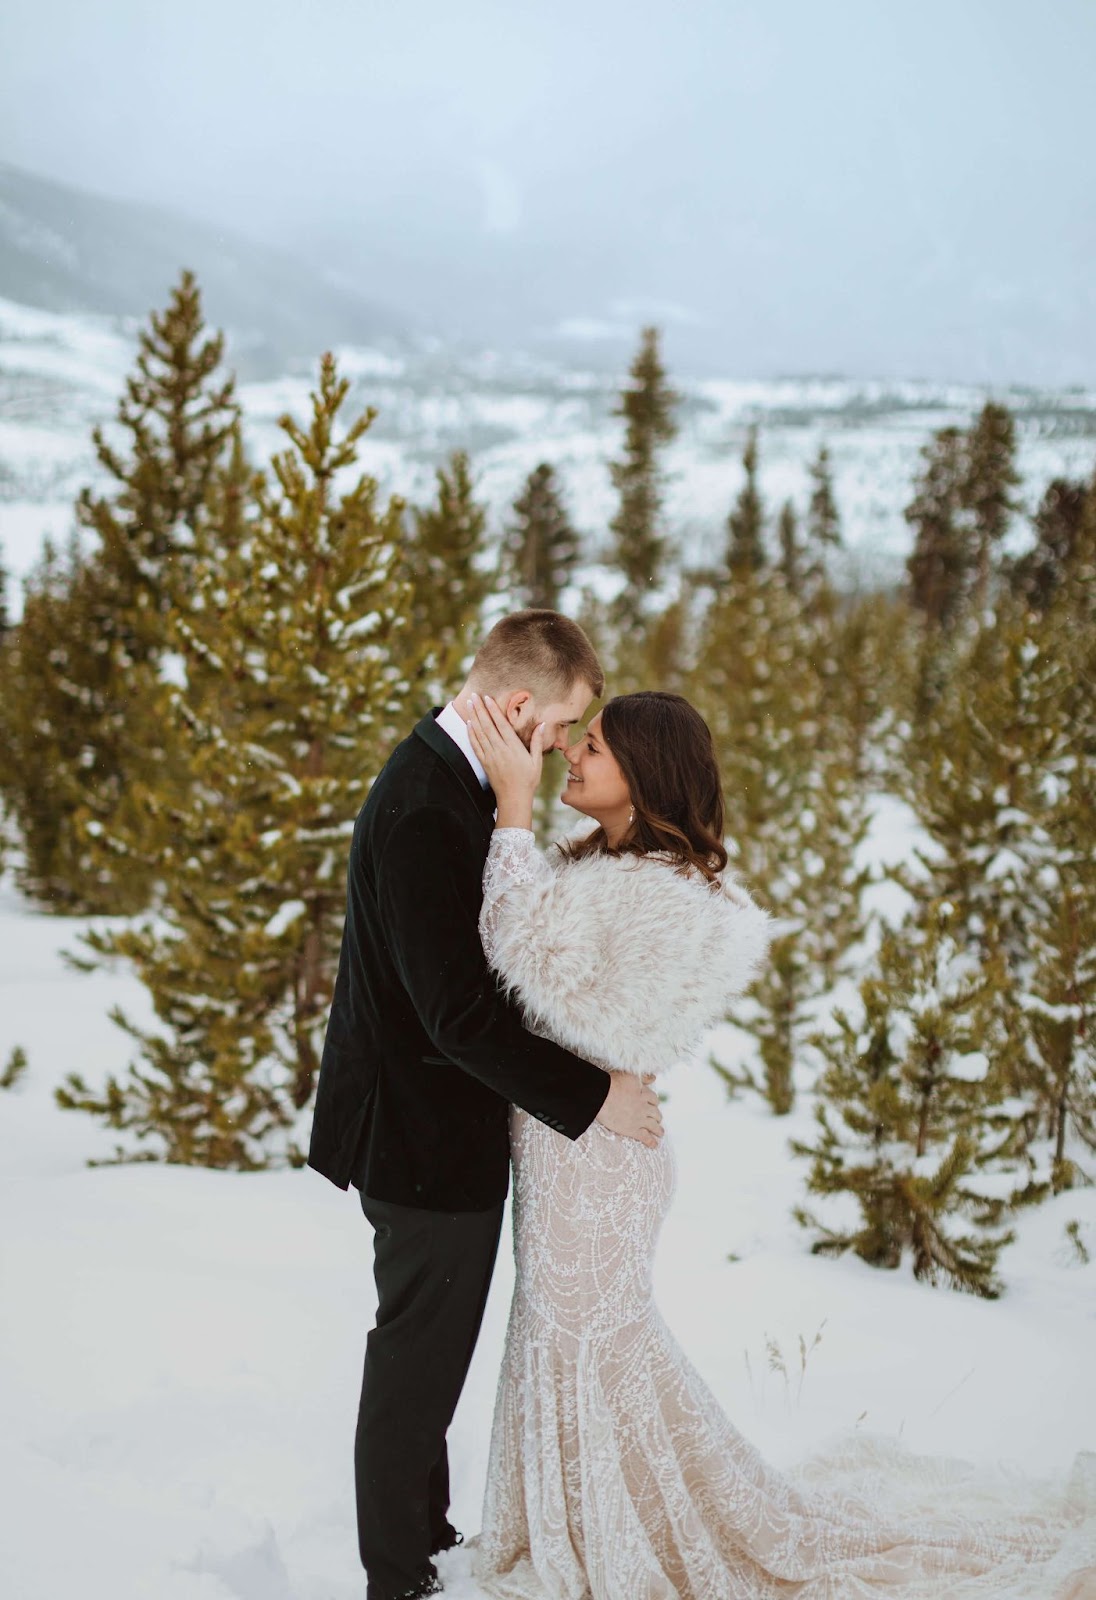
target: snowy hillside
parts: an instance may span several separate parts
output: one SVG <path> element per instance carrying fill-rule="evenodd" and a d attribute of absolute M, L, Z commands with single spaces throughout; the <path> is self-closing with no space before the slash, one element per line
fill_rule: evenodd
<path fill-rule="evenodd" d="M 1029 509 L 1054 474 L 1088 475 L 1096 462 L 1096 389 L 1068 392 L 832 378 L 686 380 L 670 373 L 682 396 L 679 436 L 669 453 L 668 515 L 680 553 L 688 561 L 708 560 L 722 548 L 724 519 L 741 481 L 741 452 L 748 423 L 760 424 L 760 485 L 772 515 L 786 496 L 805 506 L 808 464 L 822 441 L 829 446 L 849 554 L 845 577 L 896 578 L 910 543 L 902 514 L 922 444 L 944 423 L 966 424 L 989 394 L 1013 408 L 1019 432 L 1018 464 Z M 434 341 L 419 340 L 381 349 L 347 345 L 339 351 L 342 370 L 354 379 L 354 403 L 378 407 L 378 418 L 363 444 L 362 460 L 386 490 L 424 499 L 431 492 L 433 466 L 455 447 L 469 449 L 497 531 L 526 473 L 543 458 L 560 468 L 577 524 L 587 535 L 590 560 L 600 555 L 613 503 L 607 464 L 618 448 L 619 426 L 611 414 L 621 377 L 522 357 L 464 353 Z M 26 574 L 47 532 L 64 536 L 77 488 L 96 477 L 89 428 L 110 417 L 134 356 L 136 324 L 131 320 L 40 311 L 0 300 L 0 553 L 15 576 Z M 252 448 L 260 460 L 283 441 L 275 420 L 284 409 L 303 416 L 315 362 L 266 381 L 242 385 Z M 1021 547 L 1029 535 L 1018 521 L 1012 542 Z"/>
<path fill-rule="evenodd" d="M 0 1181 L 4 1182 L 0 1314 L 0 1493 L 5 1596 L 41 1600 L 358 1600 L 364 1591 L 353 1524 L 352 1444 L 364 1341 L 374 1313 L 371 1236 L 357 1203 L 309 1170 L 242 1175 L 156 1165 L 86 1168 L 85 1159 L 110 1155 L 114 1140 L 84 1116 L 55 1109 L 51 1091 L 71 1069 L 97 1084 L 129 1058 L 129 1041 L 107 1018 L 117 1002 L 139 1023 L 152 1020 L 145 993 L 124 971 L 76 974 L 61 960 L 83 924 L 34 912 L 6 882 L 0 885 L 0 1064 L 21 1044 L 30 1064 L 15 1088 L 0 1092 Z M 807 1236 L 789 1218 L 803 1175 L 786 1142 L 809 1127 L 809 1095 L 791 1118 L 776 1120 L 754 1100 L 727 1101 L 715 1075 L 699 1060 L 666 1076 L 666 1124 L 678 1155 L 679 1189 L 660 1246 L 655 1285 L 665 1317 L 731 1417 L 777 1464 L 791 1461 L 838 1429 L 857 1428 L 899 1438 L 916 1451 L 943 1452 L 1040 1476 L 1067 1470 L 1075 1452 L 1096 1447 L 1096 1189 L 1064 1194 L 1024 1217 L 1000 1264 L 1008 1292 L 995 1304 L 916 1284 L 908 1274 L 809 1256 Z M 451 1435 L 455 1522 L 469 1536 L 478 1529 L 492 1407 L 512 1276 L 508 1224 L 482 1336 Z M 894 805 L 880 810 L 870 849 L 876 861 L 909 850 L 908 818 Z M 451 1600 L 476 1600 L 465 1551 L 439 1558 Z M 739 1044 L 729 1027 L 714 1041 L 730 1063 Z M 1084 1265 L 1065 1228 L 1072 1223 L 1091 1260 Z M 770 1339 L 788 1372 L 770 1363 Z"/>
<path fill-rule="evenodd" d="M 212 322 L 236 331 L 237 359 L 252 371 L 269 374 L 290 356 L 309 353 L 323 340 L 389 338 L 404 331 L 406 320 L 367 298 L 355 282 L 225 228 L 158 206 L 114 199 L 52 180 L 0 161 L 0 293 L 28 306 L 60 311 L 145 316 L 150 305 L 162 304 L 184 265 L 197 273 Z"/>

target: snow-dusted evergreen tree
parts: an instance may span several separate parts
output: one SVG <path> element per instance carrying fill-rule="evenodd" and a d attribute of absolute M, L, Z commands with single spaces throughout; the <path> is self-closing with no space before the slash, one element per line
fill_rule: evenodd
<path fill-rule="evenodd" d="M 115 874 L 108 856 L 90 857 L 84 849 L 80 815 L 102 827 L 124 813 L 136 825 L 130 806 L 134 783 L 162 765 L 161 785 L 173 768 L 160 676 L 169 616 L 189 591 L 200 522 L 218 476 L 231 463 L 240 420 L 233 380 L 222 371 L 223 339 L 204 327 L 199 290 L 192 275 L 184 272 L 167 305 L 140 333 L 138 355 L 111 429 L 92 430 L 96 456 L 111 485 L 105 492 L 84 489 L 76 502 L 77 523 L 92 536 L 84 552 L 74 546 L 66 563 L 55 562 L 32 578 L 17 674 L 13 680 L 15 759 L 29 771 L 41 766 L 40 736 L 49 752 L 49 815 L 41 826 L 16 796 L 14 807 L 27 837 L 27 892 L 68 909 L 132 911 L 147 904 L 150 882 L 140 873 Z M 52 636 L 48 652 L 29 635 L 38 626 Z"/>
<path fill-rule="evenodd" d="M 1077 845 L 1070 855 L 1059 860 L 1060 893 L 1032 925 L 1032 972 L 1023 1000 L 1031 1051 L 1024 1087 L 1040 1118 L 1039 1131 L 1048 1141 L 1054 1190 L 1094 1181 L 1096 1148 L 1096 867 L 1096 832 L 1091 819 L 1096 806 L 1096 786 L 1090 782 L 1084 801 L 1088 812 L 1075 814 Z M 1085 1161 L 1071 1154 L 1074 1140 Z"/>
<path fill-rule="evenodd" d="M 966 473 L 965 435 L 957 426 L 949 426 L 937 431 L 921 451 L 923 465 L 915 484 L 915 494 L 903 513 L 915 537 L 906 565 L 907 595 L 911 606 L 922 615 L 931 633 L 947 627 L 956 618 L 967 598 L 972 561 L 969 535 L 963 519 L 963 496 Z"/>
<path fill-rule="evenodd" d="M 436 496 L 429 506 L 412 508 L 410 529 L 403 538 L 401 575 L 409 583 L 413 597 L 411 621 L 404 640 L 410 655 L 400 663 L 418 685 L 419 703 L 445 702 L 474 654 L 483 604 L 492 587 L 492 579 L 481 563 L 486 543 L 487 509 L 477 497 L 468 453 L 454 450 L 447 463 L 436 469 Z"/>
<path fill-rule="evenodd" d="M 1014 419 L 1006 407 L 988 400 L 967 433 L 965 472 L 960 496 L 969 525 L 973 571 L 973 604 L 978 611 L 988 599 L 991 573 L 1013 516 L 1022 507 L 1012 492 L 1021 482 L 1015 466 L 1016 434 Z"/>
<path fill-rule="evenodd" d="M 916 866 L 896 868 L 896 875 L 910 893 L 923 898 L 948 897 L 955 902 L 969 939 L 980 945 L 995 927 L 1011 960 L 1021 961 L 1026 948 L 1032 889 L 1042 868 L 1053 865 L 1056 845 L 1050 833 L 1047 779 L 1072 757 L 1073 739 L 1057 711 L 1068 688 L 1068 665 L 1042 652 L 1030 634 L 1025 615 L 1014 613 L 982 628 L 932 716 L 921 724 L 910 747 L 907 793 L 927 837 L 927 847 L 915 850 Z"/>
<path fill-rule="evenodd" d="M 1000 1251 L 1013 1235 L 1005 1226 L 1010 1208 L 1036 1193 L 1020 1166 L 1022 1103 L 1010 1095 L 1013 1044 L 1003 1024 L 998 994 L 1009 978 L 1000 953 L 980 960 L 970 949 L 950 903 L 933 901 L 915 918 L 883 937 L 874 967 L 860 984 L 857 1012 L 833 1011 L 833 1031 L 821 1031 L 813 1040 L 828 1064 L 818 1084 L 815 1143 L 793 1142 L 793 1151 L 811 1160 L 807 1191 L 820 1197 L 839 1197 L 836 1217 L 798 1208 L 797 1221 L 817 1232 L 814 1252 L 837 1253 L 850 1249 L 871 1265 L 896 1269 L 907 1255 L 916 1277 L 993 1297 L 1001 1291 L 995 1268 Z"/>
<path fill-rule="evenodd" d="M 345 858 L 349 835 L 370 781 L 419 708 L 405 671 L 411 594 L 397 574 L 402 506 L 378 504 L 376 484 L 366 476 L 338 489 L 334 480 L 352 466 L 371 412 L 344 427 L 341 412 L 348 386 L 325 355 L 308 426 L 281 419 L 289 442 L 260 484 L 245 536 L 228 560 L 201 557 L 193 568 L 190 602 L 175 614 L 172 641 L 202 691 L 197 705 L 182 686 L 169 686 L 191 779 L 181 803 L 145 785 L 139 801 L 156 816 L 169 809 L 159 869 L 162 889 L 157 916 L 130 927 L 91 931 L 85 941 L 97 958 L 125 956 L 149 990 L 162 1030 L 143 1030 L 116 1010 L 114 1017 L 141 1045 L 140 1060 L 98 1094 L 72 1074 L 57 1099 L 132 1133 L 151 1159 L 250 1169 L 274 1159 L 302 1160 L 293 1140 L 293 1122 L 312 1094 L 337 961 L 345 908 Z M 144 835 L 139 829 L 115 842 L 122 855 L 139 851 Z"/>
<path fill-rule="evenodd" d="M 841 726 L 859 790 L 902 791 L 906 783 L 907 755 L 912 703 L 917 680 L 921 630 L 904 599 L 883 593 L 868 592 L 846 597 L 836 616 L 835 672 L 830 687 L 830 707 Z"/>
<path fill-rule="evenodd" d="M 809 586 L 816 587 L 828 578 L 828 564 L 833 553 L 842 547 L 840 517 L 834 492 L 829 453 L 825 444 L 821 444 L 817 455 L 809 468 L 811 487 L 806 528 L 806 569 Z"/>
<path fill-rule="evenodd" d="M 581 555 L 581 540 L 570 520 L 552 464 L 542 462 L 530 473 L 512 507 L 513 519 L 506 531 L 503 546 L 503 564 L 508 586 L 517 607 L 558 610 L 561 593 L 568 586 Z"/>
<path fill-rule="evenodd" d="M 206 330 L 198 286 L 192 273 L 184 271 L 165 311 L 155 312 L 140 333 L 137 360 L 116 413 L 115 431 L 124 435 L 126 449 L 115 445 L 102 427 L 92 430 L 96 455 L 114 485 L 107 495 L 85 488 L 76 502 L 78 522 L 98 537 L 97 570 L 102 574 L 119 647 L 135 662 L 157 655 L 164 645 L 164 616 L 185 596 L 194 560 L 194 531 L 241 418 L 233 377 L 223 371 L 224 336 Z"/>
<path fill-rule="evenodd" d="M 767 562 L 763 539 L 764 509 L 758 483 L 758 431 L 755 424 L 749 428 L 743 454 L 744 482 L 727 519 L 726 568 L 734 579 L 759 571 Z"/>
<path fill-rule="evenodd" d="M 853 773 L 830 751 L 820 754 L 806 780 L 802 805 L 792 816 L 781 840 L 771 851 L 764 898 L 791 930 L 775 939 L 768 962 L 752 990 L 752 1003 L 731 1016 L 757 1037 L 762 1079 L 745 1079 L 762 1092 L 777 1115 L 790 1110 L 794 1102 L 796 1066 L 808 1056 L 805 1047 L 820 1002 L 836 982 L 864 931 L 862 895 L 870 880 L 870 869 L 857 865 L 857 852 L 868 828 L 866 796 L 855 784 Z"/>
<path fill-rule="evenodd" d="M 802 593 L 804 577 L 804 549 L 799 539 L 798 522 L 793 502 L 787 498 L 783 503 L 778 518 L 777 530 L 779 553 L 779 569 L 790 591 L 797 595 Z"/>
<path fill-rule="evenodd" d="M 1048 484 L 1033 519 L 1035 546 L 1006 565 L 1007 576 L 1014 593 L 1032 610 L 1043 611 L 1049 606 L 1062 583 L 1066 570 L 1072 562 L 1080 535 L 1088 498 L 1093 489 L 1090 483 L 1057 477 Z"/>
<path fill-rule="evenodd" d="M 0 682 L 9 682 L 9 657 L 6 647 L 10 630 L 7 596 L 8 573 L 0 559 Z M 4 780 L 0 777 L 0 876 L 4 870 L 7 862 L 9 841 L 9 808 L 6 801 Z M 0 703 L 0 772 L 11 768 L 12 752 L 3 707 Z"/>
<path fill-rule="evenodd" d="M 867 825 L 866 796 L 825 692 L 835 637 L 813 621 L 776 568 L 729 581 L 717 596 L 706 617 L 687 692 L 712 728 L 727 803 L 726 836 L 733 860 L 753 889 L 791 926 L 775 940 L 763 975 L 730 1015 L 758 1040 L 761 1069 L 738 1080 L 722 1073 L 730 1089 L 740 1080 L 761 1091 L 777 1114 L 789 1111 L 795 1099 L 794 1071 L 815 1002 L 834 981 L 863 928 L 861 898 L 867 877 L 856 858 Z"/>
<path fill-rule="evenodd" d="M 1036 878 L 1024 969 L 1030 975 L 1019 1000 L 1028 1024 L 1029 1052 L 1025 1088 L 1040 1112 L 1040 1131 L 1048 1142 L 1055 1189 L 1094 1179 L 1092 1156 L 1096 1149 L 1096 480 L 1089 490 L 1068 559 L 1064 562 L 1052 600 L 1037 629 L 1042 651 L 1068 663 L 1059 716 L 1072 741 L 1072 757 L 1050 765 L 1044 782 L 1051 811 L 1045 823 L 1054 845 L 1053 863 Z"/>
<path fill-rule="evenodd" d="M 68 914 L 97 904 L 96 885 L 71 823 L 83 800 L 84 776 L 99 754 L 88 745 L 81 685 L 96 681 L 101 664 L 88 589 L 87 561 L 74 532 L 60 551 L 48 536 L 38 559 L 24 583 L 24 609 L 19 625 L 8 631 L 0 651 L 4 690 L 0 700 L 0 791 L 22 841 L 22 856 L 15 873 L 21 891 L 45 908 Z"/>
<path fill-rule="evenodd" d="M 975 953 L 1000 946 L 1010 979 L 998 997 L 1004 1027 L 1024 1045 L 1013 1085 L 1031 1112 L 1025 1123 L 1033 1156 L 1050 1164 L 1060 1187 L 1072 1171 L 1066 1145 L 1070 1129 L 1088 1139 L 1091 1061 L 1086 1052 L 1092 880 L 1090 865 L 1096 850 L 1090 773 L 1096 744 L 1096 614 L 1096 555 L 1086 556 L 1087 511 L 1070 562 L 1061 570 L 1054 597 L 1043 612 L 1034 612 L 1005 590 L 997 595 L 995 614 L 986 614 L 931 714 L 908 745 L 907 794 L 927 835 L 926 848 L 915 852 L 917 864 L 893 872 L 915 897 L 951 899 L 966 938 Z"/>
<path fill-rule="evenodd" d="M 940 430 L 921 449 L 923 466 L 914 486 L 915 493 L 903 513 L 915 535 L 905 568 L 905 597 L 913 614 L 920 620 L 921 632 L 913 712 L 915 724 L 927 717 L 953 669 L 953 646 L 969 590 L 969 547 L 962 519 L 961 497 L 964 467 L 964 442 L 961 430 L 951 425 Z"/>
<path fill-rule="evenodd" d="M 613 537 L 612 564 L 625 580 L 612 612 L 614 630 L 621 635 L 644 632 L 650 593 L 661 580 L 665 557 L 665 543 L 662 520 L 665 479 L 662 453 L 677 433 L 675 414 L 679 397 L 669 384 L 660 353 L 658 329 L 649 326 L 642 330 L 640 344 L 613 414 L 625 422 L 622 455 L 610 465 L 611 481 L 619 499 L 610 525 Z"/>

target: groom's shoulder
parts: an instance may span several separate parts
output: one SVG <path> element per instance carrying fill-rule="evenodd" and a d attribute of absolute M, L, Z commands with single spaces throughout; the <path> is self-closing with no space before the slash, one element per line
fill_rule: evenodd
<path fill-rule="evenodd" d="M 432 744 L 421 737 L 422 722 L 396 746 L 371 786 L 360 815 L 360 819 L 382 825 L 387 832 L 400 821 L 421 811 L 461 814 L 459 786 L 455 785 L 451 771 Z"/>

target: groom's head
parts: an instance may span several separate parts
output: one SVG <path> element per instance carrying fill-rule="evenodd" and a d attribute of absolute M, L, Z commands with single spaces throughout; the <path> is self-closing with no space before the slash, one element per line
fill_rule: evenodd
<path fill-rule="evenodd" d="M 590 701 L 604 694 L 604 675 L 591 642 L 578 625 L 558 612 L 544 609 L 528 609 L 509 614 L 496 623 L 478 649 L 465 684 L 455 701 L 463 712 L 467 692 L 491 695 L 528 748 L 537 723 L 545 722 L 544 748 L 565 748 L 570 742 L 570 726 L 582 718 Z"/>

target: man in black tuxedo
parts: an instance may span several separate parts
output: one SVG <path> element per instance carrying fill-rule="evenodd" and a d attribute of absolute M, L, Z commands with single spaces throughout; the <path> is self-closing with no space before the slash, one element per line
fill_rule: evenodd
<path fill-rule="evenodd" d="M 525 611 L 503 618 L 486 637 L 460 695 L 422 718 L 379 773 L 355 822 L 350 853 L 346 923 L 320 1070 L 308 1164 L 345 1190 L 353 1182 L 374 1232 L 378 1316 L 367 1342 L 354 1454 L 360 1556 L 368 1577 L 367 1600 L 404 1600 L 442 1592 L 431 1556 L 461 1540 L 451 1524 L 446 1435 L 470 1364 L 493 1271 L 509 1179 L 508 1105 L 511 1101 L 573 1140 L 596 1118 L 616 1132 L 654 1146 L 663 1133 L 656 1095 L 629 1074 L 611 1074 L 527 1030 L 486 963 L 478 931 L 482 873 L 494 821 L 494 796 L 471 746 L 464 720 L 467 692 L 491 693 L 527 745 L 538 722 L 545 721 L 544 748 L 566 747 L 570 727 L 605 686 L 596 655 L 580 627 L 554 611 Z"/>

